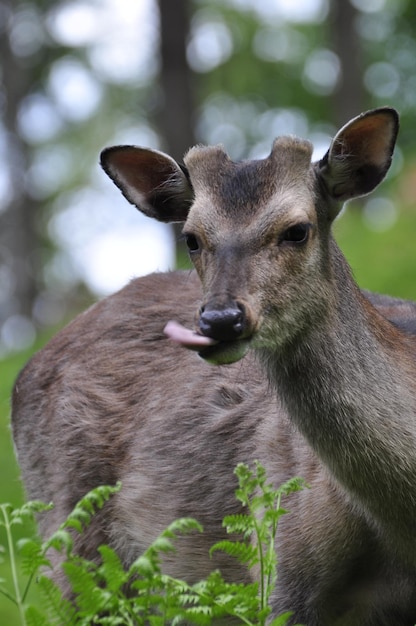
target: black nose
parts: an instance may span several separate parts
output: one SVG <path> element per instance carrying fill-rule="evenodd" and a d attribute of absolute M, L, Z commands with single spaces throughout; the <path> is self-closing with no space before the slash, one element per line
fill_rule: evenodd
<path fill-rule="evenodd" d="M 239 338 L 244 330 L 245 319 L 244 310 L 239 306 L 222 309 L 210 309 L 206 308 L 202 310 L 199 320 L 199 327 L 202 334 L 220 341 L 231 341 Z"/>

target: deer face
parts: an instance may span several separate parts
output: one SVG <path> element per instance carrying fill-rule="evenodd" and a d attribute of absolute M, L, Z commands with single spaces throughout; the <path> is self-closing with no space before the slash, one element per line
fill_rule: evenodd
<path fill-rule="evenodd" d="M 195 196 L 183 229 L 190 255 L 203 285 L 204 300 L 198 316 L 198 329 L 201 334 L 215 340 L 215 344 L 201 350 L 201 356 L 217 363 L 229 362 L 242 357 L 248 348 L 285 342 L 305 324 L 303 317 L 309 317 L 320 302 L 315 276 L 320 276 L 323 257 L 321 246 L 321 226 L 316 207 L 316 177 L 310 161 L 312 148 L 309 143 L 293 139 L 283 138 L 275 141 L 271 154 L 264 160 L 233 163 L 221 148 L 193 148 L 185 159 Z"/>
<path fill-rule="evenodd" d="M 389 166 L 398 128 L 397 113 L 391 109 L 377 109 L 354 119 L 337 134 L 322 162 L 311 164 L 312 147 L 309 142 L 287 137 L 276 139 L 270 154 L 266 159 L 234 163 L 221 147 L 194 147 L 184 158 L 186 170 L 161 153 L 128 146 L 107 149 L 102 155 L 102 165 L 127 198 L 148 215 L 163 221 L 181 221 L 190 256 L 202 282 L 204 298 L 198 314 L 196 335 L 173 327 L 168 332 L 173 338 L 190 348 L 197 349 L 203 358 L 217 364 L 231 363 L 241 358 L 250 347 L 278 349 L 291 343 L 299 333 L 307 333 L 313 322 L 323 316 L 330 305 L 332 275 L 330 226 L 345 200 L 371 191 L 383 178 Z"/>

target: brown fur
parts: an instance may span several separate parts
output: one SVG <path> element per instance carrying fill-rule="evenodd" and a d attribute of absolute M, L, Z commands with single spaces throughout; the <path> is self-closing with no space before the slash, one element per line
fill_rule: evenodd
<path fill-rule="evenodd" d="M 311 488 L 289 497 L 278 537 L 279 577 L 272 601 L 273 616 L 293 609 L 293 622 L 311 626 L 413 626 L 416 621 L 416 543 L 414 538 L 416 457 L 415 304 L 358 291 L 343 256 L 330 236 L 330 223 L 339 210 L 338 201 L 375 187 L 387 171 L 397 129 L 395 113 L 386 108 L 363 115 L 340 131 L 322 163 L 309 166 L 310 144 L 288 138 L 277 140 L 268 159 L 235 165 L 220 148 L 195 148 L 186 158 L 187 178 L 159 153 L 139 151 L 140 181 L 134 189 L 134 148 L 129 148 L 127 173 L 117 147 L 103 154 L 103 166 L 128 198 L 143 201 L 145 212 L 164 220 L 167 214 L 186 220 L 183 232 L 198 239 L 199 248 L 191 253 L 203 287 L 194 273 L 156 274 L 133 282 L 77 318 L 28 363 L 16 383 L 13 401 L 13 431 L 28 497 L 55 501 L 56 508 L 41 519 L 41 533 L 48 536 L 86 491 L 98 484 L 122 481 L 122 490 L 108 503 L 77 547 L 88 558 L 96 558 L 96 546 L 105 540 L 117 548 L 124 563 L 129 565 L 170 521 L 180 516 L 194 516 L 205 526 L 205 534 L 180 540 L 178 556 L 165 562 L 166 572 L 194 581 L 219 566 L 228 580 L 245 580 L 248 573 L 234 561 L 217 553 L 213 561 L 208 558 L 209 547 L 225 535 L 220 523 L 224 515 L 238 511 L 233 470 L 237 462 L 259 459 L 276 486 L 296 474 L 305 478 Z M 163 337 L 163 326 L 171 318 L 190 328 L 212 312 L 224 317 L 219 344 L 200 354 L 218 365 L 214 367 Z M 305 244 L 293 244 L 286 229 L 306 221 L 312 226 Z M 242 312 L 241 329 L 229 324 L 227 340 L 226 312 Z M 174 195 L 169 195 L 169 180 L 175 179 Z M 157 186 L 157 199 L 148 181 Z"/>

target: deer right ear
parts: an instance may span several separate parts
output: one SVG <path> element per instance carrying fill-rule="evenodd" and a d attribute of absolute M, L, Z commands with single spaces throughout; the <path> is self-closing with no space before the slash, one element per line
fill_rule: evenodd
<path fill-rule="evenodd" d="M 101 154 L 100 161 L 102 167 L 107 174 L 119 188 L 127 200 L 148 216 L 163 222 L 182 222 L 186 220 L 190 205 L 193 200 L 193 189 L 187 176 L 186 169 L 181 167 L 176 161 L 166 154 L 153 150 L 132 146 L 116 146 L 105 149 Z"/>
<path fill-rule="evenodd" d="M 383 107 L 362 114 L 352 120 L 343 127 L 334 138 L 326 155 L 317 165 L 319 174 L 324 182 L 331 196 L 340 202 L 369 193 L 382 181 L 390 166 L 399 126 L 399 119 L 398 114 L 393 108 Z"/>

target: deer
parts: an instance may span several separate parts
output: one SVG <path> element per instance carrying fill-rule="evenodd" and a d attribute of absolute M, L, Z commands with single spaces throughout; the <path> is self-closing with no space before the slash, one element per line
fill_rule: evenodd
<path fill-rule="evenodd" d="M 176 557 L 164 557 L 165 572 L 193 583 L 218 567 L 227 581 L 246 582 L 251 576 L 238 561 L 217 551 L 210 559 L 209 548 L 224 537 L 223 516 L 241 511 L 234 497 L 236 482 L 233 470 L 238 463 L 260 460 L 274 486 L 301 475 L 310 487 L 288 497 L 277 539 L 278 579 L 271 601 L 272 617 L 293 610 L 292 623 L 308 626 L 415 626 L 416 614 L 416 303 L 360 290 L 332 234 L 332 224 L 346 202 L 374 191 L 389 170 L 399 127 L 398 112 L 386 106 L 355 116 L 336 133 L 324 157 L 313 163 L 311 142 L 290 136 L 277 137 L 267 158 L 234 162 L 222 146 L 194 146 L 180 164 L 163 152 L 134 146 L 112 146 L 101 153 L 101 166 L 127 199 L 148 217 L 164 222 L 183 222 L 183 234 L 195 270 L 158 273 L 138 278 L 78 316 L 29 361 L 17 379 L 12 398 L 12 432 L 27 496 L 56 504 L 38 520 L 42 537 L 56 529 L 79 499 L 94 486 L 121 481 L 122 487 L 95 517 L 90 527 L 74 540 L 78 553 L 95 560 L 100 543 L 114 546 L 124 564 L 129 565 L 173 519 L 188 515 L 202 523 L 205 532 L 178 539 Z M 67 595 L 71 594 L 56 557 L 54 576 Z"/>

